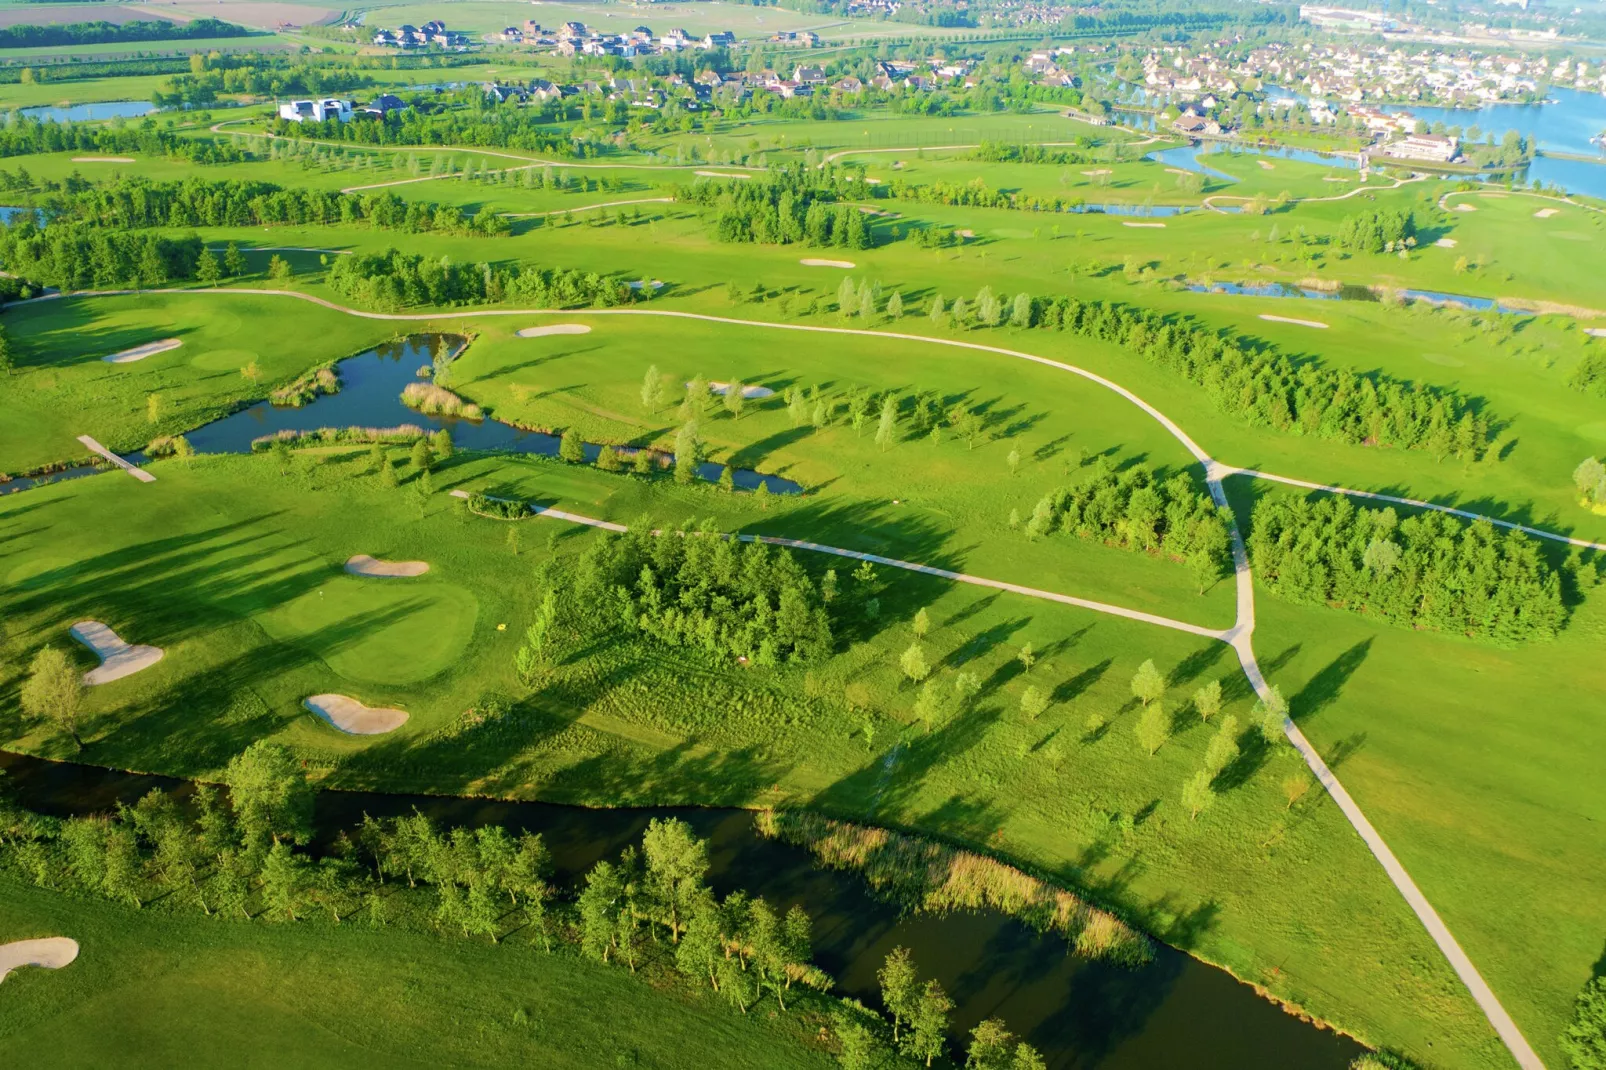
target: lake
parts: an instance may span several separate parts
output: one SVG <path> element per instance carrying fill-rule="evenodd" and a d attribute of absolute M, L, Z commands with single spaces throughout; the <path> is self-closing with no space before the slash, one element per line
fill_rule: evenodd
<path fill-rule="evenodd" d="M 62 106 L 38 106 L 19 109 L 20 115 L 32 119 L 61 122 L 105 120 L 118 117 L 137 118 L 158 111 L 156 105 L 148 101 L 111 101 Z"/>
<path fill-rule="evenodd" d="M 953 1035 L 956 1045 L 982 1019 L 996 1016 L 1038 1048 L 1054 1070 L 1242 1070 L 1246 1067 L 1297 1067 L 1303 1070 L 1342 1070 L 1365 1049 L 1352 1040 L 1291 1017 L 1227 974 L 1160 944 L 1152 962 L 1137 970 L 1071 956 L 1062 937 L 1046 936 L 994 911 L 906 917 L 873 896 L 857 876 L 818 868 L 805 850 L 758 837 L 749 811 L 684 808 L 602 809 L 446 797 L 326 791 L 317 796 L 315 848 L 358 826 L 364 813 L 377 817 L 404 815 L 417 808 L 443 826 L 501 825 L 540 833 L 551 851 L 559 884 L 572 888 L 588 868 L 638 840 L 652 817 L 679 816 L 710 842 L 711 883 L 721 896 L 739 888 L 763 896 L 782 911 L 800 903 L 814 919 L 815 962 L 835 978 L 839 992 L 879 1006 L 876 972 L 890 949 L 910 947 L 922 976 L 935 976 L 954 999 Z M 0 751 L 0 767 L 23 806 L 57 816 L 104 812 L 158 787 L 183 795 L 188 786 L 178 780 L 40 760 Z"/>

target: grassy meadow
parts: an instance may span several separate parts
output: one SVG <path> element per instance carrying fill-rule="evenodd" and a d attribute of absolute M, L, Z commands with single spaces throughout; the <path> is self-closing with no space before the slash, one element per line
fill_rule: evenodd
<path fill-rule="evenodd" d="M 618 1064 L 690 1069 L 731 1058 L 752 1065 L 805 1068 L 832 1064 L 790 1020 L 738 1015 L 703 990 L 652 987 L 621 971 L 514 942 L 498 947 L 393 930 L 378 932 L 352 924 L 245 924 L 74 898 L 8 881 L 0 884 L 0 941 L 68 933 L 81 944 L 80 958 L 58 971 L 24 967 L 7 978 L 0 1041 L 17 1061 L 33 1067 L 220 1065 L 237 1064 L 336 1067 L 376 1061 L 396 1067 L 539 1065 L 576 1068 Z"/>

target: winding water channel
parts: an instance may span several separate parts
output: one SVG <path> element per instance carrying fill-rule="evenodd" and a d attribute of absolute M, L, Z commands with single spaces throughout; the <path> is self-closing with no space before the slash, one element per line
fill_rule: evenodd
<path fill-rule="evenodd" d="M 892 947 L 910 947 L 923 976 L 936 976 L 956 1001 L 953 1024 L 956 1045 L 981 1019 L 996 1016 L 1040 1049 L 1055 1070 L 1242 1070 L 1246 1067 L 1298 1067 L 1304 1070 L 1343 1070 L 1363 1049 L 1355 1041 L 1292 1017 L 1225 973 L 1160 944 L 1153 962 L 1136 970 L 1071 956 L 1064 941 L 991 911 L 908 917 L 873 897 L 857 876 L 817 868 L 806 850 L 757 837 L 750 814 L 743 810 L 676 808 L 598 810 L 550 804 L 352 792 L 320 792 L 315 813 L 317 844 L 329 844 L 340 831 L 355 829 L 365 812 L 376 817 L 409 814 L 415 807 L 443 826 L 499 825 L 541 833 L 551 851 L 559 884 L 572 885 L 597 861 L 637 842 L 651 817 L 679 816 L 710 841 L 711 882 L 721 896 L 741 887 L 783 908 L 800 903 L 815 921 L 815 962 L 835 977 L 840 992 L 878 1006 L 876 971 Z M 189 786 L 182 780 L 42 760 L 0 751 L 0 767 L 20 803 L 38 812 L 60 816 L 104 812 L 159 787 L 183 797 Z"/>

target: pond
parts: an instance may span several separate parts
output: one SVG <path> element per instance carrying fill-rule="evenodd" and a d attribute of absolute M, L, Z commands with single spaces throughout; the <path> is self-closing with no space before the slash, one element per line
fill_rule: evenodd
<path fill-rule="evenodd" d="M 680 808 L 597 810 L 548 804 L 326 791 L 316 798 L 316 843 L 325 844 L 359 824 L 364 812 L 376 817 L 408 814 L 416 807 L 442 825 L 498 825 L 541 833 L 551 851 L 559 883 L 572 886 L 591 865 L 638 841 L 651 817 L 679 816 L 710 842 L 711 882 L 721 896 L 741 887 L 783 909 L 800 903 L 814 919 L 815 962 L 837 979 L 838 991 L 878 1007 L 876 971 L 892 947 L 909 947 L 923 976 L 935 976 L 957 1002 L 953 1020 L 955 1043 L 983 1018 L 997 1016 L 1037 1047 L 1055 1070 L 1127 1070 L 1185 1066 L 1193 1070 L 1237 1070 L 1251 1066 L 1299 1067 L 1303 1070 L 1342 1070 L 1364 1050 L 1358 1043 L 1290 1016 L 1227 974 L 1160 944 L 1153 962 L 1136 970 L 1070 956 L 1061 937 L 1045 936 L 996 912 L 907 917 L 871 896 L 857 876 L 817 868 L 806 850 L 758 838 L 747 811 Z M 157 787 L 183 792 L 183 781 L 39 760 L 0 752 L 0 764 L 22 805 L 58 816 L 105 811 Z"/>
<path fill-rule="evenodd" d="M 559 436 L 519 428 L 494 419 L 472 420 L 449 416 L 426 415 L 405 405 L 399 398 L 407 384 L 423 381 L 417 373 L 443 345 L 461 353 L 464 343 L 461 338 L 438 335 L 418 335 L 382 345 L 337 364 L 342 389 L 299 408 L 262 403 L 205 425 L 185 436 L 199 453 L 251 453 L 253 440 L 281 431 L 312 431 L 322 428 L 419 426 L 428 431 L 448 429 L 456 446 L 462 449 L 558 456 Z M 793 481 L 744 469 L 732 472 L 736 487 L 752 490 L 763 480 L 773 494 L 799 494 L 803 488 Z M 709 462 L 699 465 L 699 476 L 712 483 L 718 480 L 723 466 Z M 585 460 L 594 462 L 601 446 L 585 444 Z"/>
<path fill-rule="evenodd" d="M 1185 287 L 1190 292 L 1258 297 L 1379 302 L 1380 295 L 1366 286 L 1346 284 L 1335 290 L 1321 290 L 1275 282 L 1244 284 L 1225 282 L 1213 282 L 1208 285 L 1201 283 L 1190 283 Z M 1402 289 L 1396 292 L 1406 301 L 1452 306 L 1476 312 L 1490 311 L 1513 315 L 1533 315 L 1531 311 L 1505 306 L 1494 299 L 1430 290 Z"/>
<path fill-rule="evenodd" d="M 32 119 L 61 122 L 106 120 L 119 117 L 128 118 L 142 117 L 158 110 L 156 105 L 148 101 L 129 101 L 117 101 L 86 103 L 67 106 L 38 106 L 19 109 L 21 116 Z"/>
<path fill-rule="evenodd" d="M 1158 162 L 1170 167 L 1203 173 L 1228 182 L 1238 182 L 1239 178 L 1211 168 L 1200 160 L 1200 156 L 1207 151 L 1205 146 L 1195 144 L 1158 150 L 1146 154 L 1144 158 Z"/>

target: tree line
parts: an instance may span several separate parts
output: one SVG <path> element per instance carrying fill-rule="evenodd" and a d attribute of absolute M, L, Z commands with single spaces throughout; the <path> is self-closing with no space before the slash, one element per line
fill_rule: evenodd
<path fill-rule="evenodd" d="M 1341 222 L 1337 234 L 1337 244 L 1352 251 L 1372 253 L 1393 252 L 1407 247 L 1407 243 L 1414 245 L 1417 229 L 1414 213 L 1409 209 L 1394 209 L 1380 208 L 1345 216 Z"/>
<path fill-rule="evenodd" d="M 1095 539 L 1129 550 L 1163 554 L 1187 563 L 1202 592 L 1213 584 L 1230 562 L 1230 529 L 1226 517 L 1184 472 L 1161 482 L 1146 464 L 1135 464 L 1118 473 L 1103 455 L 1096 459 L 1090 475 L 1069 486 L 1045 493 L 1021 525 L 1022 533 L 1031 540 L 1057 531 L 1087 539 Z"/>
<path fill-rule="evenodd" d="M 468 217 L 456 206 L 423 201 L 406 201 L 390 191 L 360 194 L 302 188 L 284 188 L 271 183 L 230 179 L 210 181 L 195 178 L 165 182 L 132 177 L 51 195 L 42 202 L 53 227 L 71 222 L 124 229 L 163 227 L 367 224 L 373 228 L 417 233 L 433 231 L 459 235 L 500 235 L 510 231 L 508 220 L 487 210 Z"/>
<path fill-rule="evenodd" d="M 1491 418 L 1480 402 L 1453 389 L 1401 380 L 1385 374 L 1325 366 L 1313 360 L 1296 361 L 1268 346 L 1230 338 L 1148 310 L 1107 302 L 1085 302 L 1073 297 L 1035 298 L 1023 292 L 1012 299 L 996 297 L 988 286 L 972 302 L 958 297 L 950 307 L 934 296 L 930 312 L 935 323 L 962 326 L 1002 326 L 1007 321 L 1010 326 L 1065 330 L 1087 338 L 1114 343 L 1196 383 L 1222 410 L 1290 434 L 1319 436 L 1356 444 L 1424 449 L 1438 456 L 1474 461 L 1484 457 L 1492 441 Z"/>
<path fill-rule="evenodd" d="M 242 26 L 203 16 L 181 23 L 165 19 L 139 20 L 117 23 L 102 20 L 49 25 L 21 24 L 0 28 L 0 49 L 52 46 L 78 46 L 91 44 L 191 40 L 250 36 L 252 31 Z"/>
<path fill-rule="evenodd" d="M 1393 509 L 1358 508 L 1343 494 L 1309 498 L 1289 493 L 1265 499 L 1254 506 L 1248 545 L 1256 577 L 1277 595 L 1295 603 L 1336 606 L 1412 628 L 1452 632 L 1500 642 L 1553 638 L 1566 622 L 1559 574 L 1543 559 L 1537 541 L 1515 531 L 1500 535 L 1486 519 L 1468 523 L 1442 512 L 1428 511 L 1401 520 Z"/>
<path fill-rule="evenodd" d="M 813 921 L 799 904 L 783 910 L 740 889 L 721 897 L 709 886 L 709 844 L 678 818 L 653 818 L 637 844 L 592 866 L 571 898 L 554 883 L 551 855 L 540 833 L 513 833 L 501 825 L 442 828 L 421 812 L 379 820 L 366 815 L 353 836 L 341 831 L 327 853 L 309 852 L 315 795 L 297 758 L 284 746 L 261 740 L 229 762 L 222 790 L 200 782 L 186 803 L 158 788 L 109 814 L 55 818 L 33 813 L 0 793 L 0 873 L 60 892 L 106 898 L 140 910 L 160 900 L 162 908 L 240 922 L 364 924 L 373 929 L 433 930 L 452 939 L 522 940 L 551 954 L 569 950 L 591 960 L 711 989 L 745 1015 L 772 998 L 777 1013 L 790 1013 L 801 997 L 813 1012 L 827 1011 L 839 1060 L 846 1067 L 928 1066 L 948 1053 L 951 1000 L 936 980 L 921 981 L 911 953 L 901 946 L 889 954 L 876 975 L 887 1016 L 854 1000 L 822 998 L 835 981 L 813 962 Z M 1045 1062 L 1032 1046 L 1013 1037 L 1000 1019 L 988 1019 L 971 1031 L 965 1066 L 1002 1070 L 1041 1070 Z"/>
<path fill-rule="evenodd" d="M 480 108 L 425 112 L 412 108 L 392 112 L 383 117 L 343 123 L 333 119 L 322 122 L 274 120 L 267 129 L 277 136 L 300 139 L 320 139 L 370 145 L 468 146 L 515 149 L 568 158 L 584 158 L 600 154 L 603 147 L 573 136 L 569 130 L 551 127 L 549 113 L 541 107 L 488 109 Z"/>
<path fill-rule="evenodd" d="M 618 277 L 574 269 L 546 268 L 531 264 L 492 267 L 487 264 L 464 264 L 393 249 L 377 254 L 358 253 L 331 258 L 326 281 L 341 296 L 382 309 L 474 303 L 517 303 L 548 307 L 572 307 L 583 304 L 598 307 L 611 307 L 651 298 L 652 286 L 634 285 Z"/>
<path fill-rule="evenodd" d="M 861 249 L 874 243 L 863 213 L 846 199 L 868 196 L 865 187 L 839 180 L 833 168 L 819 173 L 799 165 L 787 165 L 748 180 L 703 181 L 675 188 L 676 199 L 711 210 L 714 236 L 719 241 L 738 243 L 783 244 L 800 243 Z"/>
<path fill-rule="evenodd" d="M 130 126 L 44 121 L 28 118 L 21 118 L 0 128 L 0 157 L 74 151 L 96 152 L 112 154 L 140 153 L 149 156 L 166 156 L 205 165 L 246 161 L 256 158 L 248 151 L 238 148 L 229 141 L 210 137 L 181 137 L 169 131 L 158 130 L 153 120 Z"/>

